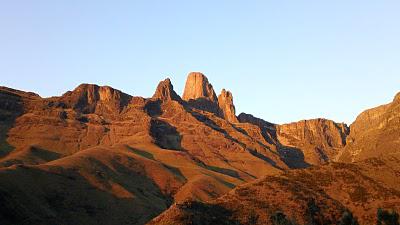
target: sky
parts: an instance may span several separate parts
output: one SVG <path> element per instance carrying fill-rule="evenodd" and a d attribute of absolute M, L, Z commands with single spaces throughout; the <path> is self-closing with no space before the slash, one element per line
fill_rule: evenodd
<path fill-rule="evenodd" d="M 391 101 L 400 88 L 400 1 L 396 0 L 291 0 L 274 1 L 204 0 L 200 1 L 154 0 L 105 1 L 99 0 L 0 0 L 0 85 L 35 92 L 44 97 L 56 96 L 73 89 L 80 83 L 92 83 L 111 86 L 134 96 L 151 97 L 160 80 L 170 77 L 178 94 L 182 94 L 187 74 L 191 71 L 202 71 L 209 79 L 218 94 L 223 87 L 233 92 L 237 113 L 246 112 L 274 123 L 284 123 L 313 118 L 326 118 L 341 122 L 351 123 L 364 110 Z"/>

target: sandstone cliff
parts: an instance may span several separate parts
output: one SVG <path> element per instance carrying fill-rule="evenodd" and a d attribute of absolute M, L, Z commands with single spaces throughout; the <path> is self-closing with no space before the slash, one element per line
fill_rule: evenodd
<path fill-rule="evenodd" d="M 346 144 L 346 138 L 349 133 L 349 129 L 346 124 L 340 123 L 335 123 L 334 121 L 323 119 L 319 119 L 305 120 L 288 124 L 274 124 L 248 114 L 243 113 L 238 116 L 240 123 L 251 123 L 261 128 L 264 139 L 275 146 L 281 157 L 290 167 L 299 168 L 309 167 L 311 165 L 318 165 L 327 163 L 331 161 L 335 160 L 336 155 L 340 153 Z"/>
<path fill-rule="evenodd" d="M 351 132 L 347 140 L 347 145 L 342 153 L 337 156 L 337 160 L 349 162 L 362 160 L 364 159 L 381 155 L 386 155 L 399 152 L 400 148 L 400 94 L 399 92 L 391 103 L 367 110 L 360 114 L 355 121 L 350 127 Z"/>
<path fill-rule="evenodd" d="M 182 101 L 181 97 L 175 92 L 172 84 L 169 78 L 162 81 L 160 82 L 153 96 L 153 98 L 162 100 L 163 101 L 173 100 L 178 101 Z"/>
<path fill-rule="evenodd" d="M 233 98 L 232 93 L 223 89 L 221 93 L 218 97 L 218 103 L 221 110 L 224 118 L 230 122 L 233 123 L 237 123 L 239 122 L 236 116 L 236 112 L 235 107 L 233 102 Z"/>
<path fill-rule="evenodd" d="M 204 74 L 197 72 L 192 72 L 188 75 L 187 79 L 184 92 L 182 99 L 186 101 L 200 99 L 205 99 L 212 102 L 217 102 L 217 97 L 214 90 L 212 85 L 209 82 L 207 78 Z"/>
<path fill-rule="evenodd" d="M 133 97 L 110 87 L 102 87 L 95 85 L 83 84 L 59 97 L 43 98 L 34 94 L 4 88 L 0 90 L 0 125 L 1 129 L 0 142 L 0 178 L 1 200 L 8 203 L 0 211 L 0 224 L 20 224 L 24 223 L 39 224 L 125 224 L 129 221 L 138 224 L 143 224 L 159 214 L 174 202 L 181 202 L 188 199 L 204 201 L 208 201 L 229 191 L 236 186 L 268 174 L 276 174 L 289 167 L 280 158 L 278 154 L 237 126 L 222 118 L 216 97 L 203 99 L 217 108 L 196 108 L 197 100 L 182 101 L 174 91 L 171 83 L 168 79 L 161 82 L 152 98 Z M 72 209 L 80 211 L 71 218 Z M 15 182 L 3 182 L 11 179 Z"/>
<path fill-rule="evenodd" d="M 276 133 L 278 142 L 280 146 L 281 155 L 282 153 L 289 162 L 296 158 L 294 152 L 301 157 L 304 157 L 304 161 L 310 164 L 317 165 L 325 163 L 334 160 L 334 158 L 346 144 L 346 138 L 349 132 L 347 125 L 342 123 L 340 124 L 334 122 L 330 120 L 322 119 L 315 119 L 311 120 L 305 120 L 293 123 L 280 125 L 276 125 Z"/>
<path fill-rule="evenodd" d="M 236 117 L 232 94 L 224 89 L 218 99 L 211 85 L 203 74 L 191 73 L 186 84 L 183 101 L 176 93 L 169 78 L 160 82 L 152 98 L 133 97 L 111 87 L 83 84 L 59 97 L 43 98 L 36 94 L 0 87 L 0 182 L 0 200 L 5 203 L 0 212 L 0 224 L 20 224 L 28 222 L 34 224 L 124 224 L 128 221 L 140 224 L 144 224 L 165 210 L 174 202 L 180 204 L 188 200 L 207 202 L 227 193 L 235 187 L 265 176 L 286 173 L 291 168 L 303 168 L 330 162 L 336 157 L 344 161 L 356 161 L 376 155 L 388 155 L 398 151 L 400 93 L 395 98 L 393 103 L 363 112 L 350 129 L 345 125 L 324 119 L 308 120 L 282 125 L 274 124 L 244 113 Z M 283 176 L 264 196 L 249 196 L 245 191 L 240 195 L 263 200 L 263 205 L 272 199 L 280 204 L 283 200 L 279 197 L 268 197 L 280 190 L 288 190 L 306 180 Z M 337 193 L 328 192 L 341 187 L 329 182 L 329 189 L 324 190 L 329 195 L 309 192 L 315 184 L 300 185 L 308 196 L 318 199 L 323 203 L 336 204 Z M 340 174 L 343 169 L 319 172 L 310 169 L 314 183 L 336 172 Z M 391 176 L 398 170 L 379 172 L 386 175 L 378 178 L 387 185 L 398 189 L 398 182 L 382 179 Z M 350 196 L 365 189 L 351 186 L 345 178 L 339 177 L 340 184 L 347 182 L 344 186 Z M 345 164 L 343 168 L 353 180 L 355 167 L 349 170 Z M 347 195 L 342 195 L 338 201 L 342 204 L 349 204 Z M 398 158 L 389 158 L 391 164 L 398 165 Z M 382 167 L 382 161 L 372 160 L 373 165 Z M 382 189 L 391 198 L 392 190 Z M 376 184 L 369 193 L 376 194 Z M 367 174 L 373 174 L 374 168 L 370 167 Z M 304 200 L 298 207 L 304 209 Z M 273 184 L 276 178 L 268 178 Z M 363 210 L 357 204 L 354 209 Z M 290 197 L 302 197 L 295 194 Z M 382 204 L 374 200 L 373 204 Z"/>
<path fill-rule="evenodd" d="M 91 84 L 81 84 L 75 89 L 64 94 L 58 101 L 62 107 L 71 108 L 75 109 L 83 113 L 113 114 L 118 113 L 126 106 L 128 105 L 132 97 L 131 96 L 120 91 L 107 86 L 99 86 Z"/>
<path fill-rule="evenodd" d="M 187 79 L 182 99 L 188 102 L 191 107 L 201 110 L 206 111 L 213 113 L 217 115 L 221 115 L 221 111 L 218 105 L 218 100 L 212 85 L 209 82 L 207 78 L 204 74 L 197 72 L 192 72 L 188 75 Z"/>

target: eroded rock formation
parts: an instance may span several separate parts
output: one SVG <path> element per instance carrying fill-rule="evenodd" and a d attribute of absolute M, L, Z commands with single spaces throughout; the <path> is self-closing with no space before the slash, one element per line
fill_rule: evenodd
<path fill-rule="evenodd" d="M 5 202 L 0 211 L 0 224 L 122 224 L 131 223 L 144 224 L 164 211 L 175 202 L 179 204 L 188 200 L 208 202 L 247 182 L 269 175 L 266 182 L 262 182 L 247 190 L 245 185 L 226 197 L 238 195 L 241 203 L 249 199 L 254 199 L 244 205 L 232 203 L 240 208 L 225 208 L 239 213 L 237 218 L 250 218 L 247 208 L 257 211 L 260 200 L 271 207 L 280 206 L 283 200 L 295 204 L 299 218 L 310 197 L 320 201 L 321 205 L 332 204 L 340 211 L 342 204 L 359 212 L 364 209 L 364 195 L 373 200 L 375 205 L 395 204 L 394 199 L 400 198 L 391 188 L 398 190 L 400 186 L 395 178 L 399 159 L 392 155 L 399 149 L 400 93 L 392 103 L 369 110 L 361 114 L 349 129 L 346 125 L 323 119 L 307 120 L 281 125 L 271 123 L 242 112 L 236 119 L 232 94 L 224 89 L 218 99 L 208 79 L 202 73 L 191 73 L 186 84 L 183 101 L 175 92 L 169 79 L 160 82 L 152 98 L 133 97 L 111 87 L 83 84 L 59 97 L 43 98 L 36 94 L 0 87 L 0 199 Z M 290 172 L 290 168 L 300 168 L 329 163 L 336 158 L 342 161 L 357 161 L 375 156 L 387 156 L 386 160 L 378 158 L 368 160 L 372 166 L 364 167 L 363 161 L 353 167 L 340 163 L 321 170 L 312 168 L 306 172 Z M 280 190 L 285 193 L 297 190 L 283 199 L 277 194 Z M 364 175 L 373 175 L 377 167 L 380 173 L 366 179 Z M 268 217 L 269 213 L 263 207 L 261 216 Z M 344 186 L 344 192 L 331 192 Z M 378 179 L 380 183 L 376 185 L 370 179 Z M 374 198 L 384 193 L 385 199 Z M 337 219 L 340 214 L 327 214 Z M 382 169 L 386 165 L 394 169 Z M 348 196 L 355 197 L 349 203 Z M 233 203 L 225 197 L 224 202 Z M 350 179 L 342 175 L 349 174 Z M 355 178 L 358 186 L 354 186 Z"/>
<path fill-rule="evenodd" d="M 233 102 L 233 98 L 232 93 L 223 89 L 221 93 L 218 97 L 218 103 L 222 113 L 223 117 L 227 120 L 232 123 L 237 123 L 239 122 L 236 116 L 236 112 L 235 107 Z"/>
<path fill-rule="evenodd" d="M 355 121 L 350 127 L 350 134 L 347 140 L 348 143 L 343 152 L 337 156 L 338 160 L 347 162 L 363 160 L 367 158 L 399 152 L 400 148 L 400 94 L 399 92 L 391 103 L 367 110 L 360 114 Z"/>
<path fill-rule="evenodd" d="M 100 86 L 92 84 L 81 84 L 76 88 L 72 91 L 66 93 L 57 101 L 62 104 L 61 106 L 68 108 L 73 108 L 81 112 L 86 113 L 93 113 L 112 114 L 119 113 L 124 107 L 128 105 L 132 97 L 129 95 L 108 86 Z"/>
<path fill-rule="evenodd" d="M 153 96 L 153 98 L 162 100 L 163 101 L 173 100 L 178 101 L 182 101 L 181 97 L 175 92 L 172 84 L 169 78 L 168 78 L 163 81 L 161 81 L 157 87 L 156 91 Z"/>
<path fill-rule="evenodd" d="M 335 157 L 346 144 L 346 138 L 349 132 L 347 125 L 342 123 L 335 123 L 334 121 L 323 119 L 315 119 L 311 120 L 305 120 L 289 124 L 277 125 L 276 130 L 277 139 L 281 147 L 282 154 L 289 154 L 288 160 L 291 160 L 290 153 L 297 151 L 303 155 L 305 162 L 316 165 L 334 160 Z"/>
<path fill-rule="evenodd" d="M 182 99 L 186 101 L 201 99 L 203 99 L 207 100 L 211 102 L 217 102 L 218 100 L 212 85 L 209 82 L 207 78 L 204 74 L 197 72 L 192 72 L 188 75 Z"/>

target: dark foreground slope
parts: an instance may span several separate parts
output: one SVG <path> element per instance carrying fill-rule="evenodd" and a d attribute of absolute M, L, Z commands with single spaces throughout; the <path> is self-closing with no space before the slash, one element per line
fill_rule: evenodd
<path fill-rule="evenodd" d="M 269 176 L 248 184 L 239 187 L 227 194 L 210 203 L 187 202 L 182 204 L 176 204 L 149 224 L 264 224 L 272 224 L 271 217 L 281 211 L 289 220 L 294 221 L 298 224 L 338 224 L 346 210 L 350 210 L 357 217 L 360 224 L 375 224 L 377 208 L 400 210 L 400 186 L 398 180 L 400 173 L 400 154 L 381 158 L 375 158 L 355 164 L 332 163 L 331 165 L 301 170 L 288 171 L 281 175 Z M 378 171 L 384 171 L 383 175 Z"/>

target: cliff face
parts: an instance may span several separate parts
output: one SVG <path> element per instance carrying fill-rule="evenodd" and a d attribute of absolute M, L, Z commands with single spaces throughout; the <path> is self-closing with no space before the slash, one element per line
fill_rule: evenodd
<path fill-rule="evenodd" d="M 350 127 L 351 132 L 347 139 L 347 145 L 342 153 L 337 156 L 337 160 L 349 162 L 362 160 L 367 158 L 399 152 L 400 146 L 400 94 L 399 92 L 391 103 L 367 110 L 360 114 L 355 121 Z"/>
<path fill-rule="evenodd" d="M 330 120 L 322 119 L 305 120 L 288 124 L 274 124 L 248 114 L 243 113 L 238 116 L 240 123 L 251 123 L 261 128 L 264 139 L 275 146 L 281 157 L 291 168 L 301 168 L 308 167 L 311 165 L 318 165 L 327 163 L 331 161 L 335 160 L 336 155 L 340 153 L 346 144 L 346 138 L 349 133 L 349 129 L 346 124 L 340 123 L 336 123 Z"/>
<path fill-rule="evenodd" d="M 35 101 L 36 102 L 41 99 L 39 95 L 33 93 L 25 92 L 5 87 L 0 87 L 0 158 L 5 155 L 12 151 L 14 148 L 7 140 L 8 136 L 9 136 L 8 132 L 14 125 L 16 119 L 24 113 L 28 111 L 28 109 L 36 105 Z"/>
<path fill-rule="evenodd" d="M 218 100 L 212 85 L 209 82 L 207 78 L 204 74 L 197 72 L 192 72 L 188 75 L 182 99 L 186 101 L 190 106 L 196 109 L 213 113 L 220 116 L 220 110 L 218 104 Z"/>
<path fill-rule="evenodd" d="M 349 129 L 346 124 L 339 124 L 330 120 L 322 119 L 316 119 L 312 120 L 305 120 L 294 123 L 279 125 L 276 126 L 277 139 L 281 147 L 282 154 L 289 154 L 297 149 L 301 151 L 306 162 L 312 164 L 317 165 L 322 163 L 326 163 L 333 160 L 334 158 L 346 144 L 346 138 L 349 132 Z"/>
<path fill-rule="evenodd" d="M 192 72 L 188 75 L 187 79 L 184 92 L 182 98 L 183 100 L 187 101 L 199 99 L 203 99 L 207 100 L 211 102 L 217 102 L 218 100 L 212 85 L 209 82 L 207 78 L 204 74 L 197 72 Z"/>
<path fill-rule="evenodd" d="M 163 101 L 175 100 L 176 101 L 182 101 L 181 97 L 175 92 L 172 84 L 169 78 L 165 80 L 160 82 L 153 96 L 154 99 L 159 99 Z"/>
<path fill-rule="evenodd" d="M 59 97 L 43 98 L 36 94 L 0 87 L 0 201 L 7 203 L 0 211 L 0 224 L 22 224 L 28 221 L 34 224 L 125 224 L 132 221 L 144 224 L 165 210 L 174 202 L 181 203 L 187 200 L 210 201 L 227 193 L 235 187 L 262 177 L 286 173 L 292 168 L 303 168 L 330 162 L 336 157 L 344 162 L 397 152 L 399 144 L 400 93 L 396 96 L 393 103 L 363 112 L 351 127 L 351 133 L 346 125 L 324 119 L 308 120 L 282 125 L 274 124 L 244 113 L 236 117 L 232 94 L 224 89 L 218 99 L 211 85 L 203 74 L 191 73 L 188 77 L 183 100 L 175 91 L 169 78 L 160 82 L 152 98 L 133 97 L 111 87 L 83 84 Z M 290 189 L 299 182 L 290 183 L 285 174 L 265 196 L 272 196 L 276 191 Z M 330 204 L 336 203 L 324 195 L 308 192 L 313 185 L 305 186 L 306 195 Z M 315 182 L 331 173 L 317 173 L 312 177 Z M 271 199 L 281 204 L 283 200 L 278 197 Z M 263 205 L 268 204 L 270 197 L 263 199 Z M 303 208 L 308 203 L 303 201 L 298 207 Z M 348 176 L 355 176 L 352 168 Z M 397 187 L 399 183 L 394 181 L 391 185 Z M 383 164 L 375 160 L 377 166 Z M 354 190 L 349 185 L 346 190 Z"/>
<path fill-rule="evenodd" d="M 3 206 L 0 215 L 0 224 L 22 224 L 28 221 L 34 224 L 126 224 L 133 221 L 138 224 L 144 224 L 165 210 L 174 202 L 180 202 L 190 199 L 208 201 L 229 191 L 236 186 L 268 174 L 277 174 L 288 168 L 276 152 L 224 118 L 221 114 L 217 99 L 209 83 L 203 75 L 203 81 L 193 83 L 205 88 L 199 98 L 183 101 L 175 92 L 169 79 L 160 82 L 152 98 L 133 97 L 110 87 L 102 87 L 95 85 L 83 84 L 59 97 L 43 98 L 35 94 L 4 88 L 0 89 L 0 190 L 0 199 L 8 204 Z M 196 103 L 211 103 L 202 110 Z M 68 216 L 76 209 L 82 212 L 72 217 Z M 226 104 L 232 103 L 228 98 Z"/>
<path fill-rule="evenodd" d="M 120 112 L 124 107 L 128 105 L 132 97 L 120 91 L 107 86 L 99 86 L 91 84 L 82 84 L 72 91 L 65 93 L 58 101 L 62 107 L 71 108 L 75 109 L 83 113 L 111 114 L 115 114 Z"/>
<path fill-rule="evenodd" d="M 218 98 L 218 103 L 224 118 L 230 122 L 233 123 L 237 123 L 239 122 L 236 116 L 236 110 L 233 102 L 233 98 L 232 93 L 223 89 L 221 93 Z"/>

